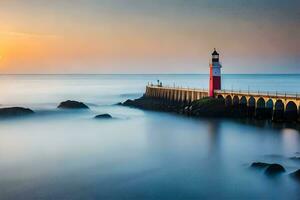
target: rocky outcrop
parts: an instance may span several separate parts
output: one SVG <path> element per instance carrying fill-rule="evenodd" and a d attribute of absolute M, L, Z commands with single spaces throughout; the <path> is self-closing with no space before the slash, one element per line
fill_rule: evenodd
<path fill-rule="evenodd" d="M 34 110 L 33 112 L 31 109 L 19 107 L 11 107 L 9 108 L 1 108 L 0 111 L 0 118 L 4 118 L 17 117 L 25 116 L 29 115 L 34 114 Z"/>
<path fill-rule="evenodd" d="M 225 104 L 223 99 L 207 98 L 202 98 L 204 99 L 197 100 L 191 103 L 191 105 L 187 106 L 186 105 L 185 112 L 186 113 L 193 116 L 197 116 L 214 117 L 220 117 L 233 116 L 233 113 L 231 109 L 226 108 Z"/>
<path fill-rule="evenodd" d="M 69 101 L 61 102 L 60 105 L 59 104 L 58 108 L 63 109 L 89 109 L 89 107 L 83 103 L 82 102 L 67 100 Z"/>
<path fill-rule="evenodd" d="M 222 99 L 206 98 L 201 99 L 190 103 L 181 103 L 168 101 L 156 98 L 141 97 L 141 98 L 133 100 L 129 100 L 125 101 L 122 105 L 126 106 L 139 108 L 147 110 L 152 110 L 170 112 L 174 112 L 187 115 L 194 116 L 220 117 L 231 116 L 233 112 L 231 112 L 226 108 Z"/>
<path fill-rule="evenodd" d="M 298 170 L 290 174 L 291 177 L 299 181 L 300 181 L 300 169 L 298 169 Z"/>
<path fill-rule="evenodd" d="M 107 114 L 101 114 L 94 117 L 96 119 L 110 119 L 113 117 L 111 115 Z"/>
<path fill-rule="evenodd" d="M 252 163 L 250 167 L 256 169 L 265 170 L 264 173 L 269 176 L 274 176 L 284 173 L 286 171 L 284 167 L 282 165 L 274 163 L 274 164 L 267 163 L 261 162 L 256 162 Z"/>
<path fill-rule="evenodd" d="M 284 173 L 286 171 L 284 167 L 282 165 L 278 164 L 271 164 L 266 168 L 265 173 L 266 175 L 270 176 L 274 176 Z"/>
<path fill-rule="evenodd" d="M 252 163 L 250 167 L 253 168 L 260 169 L 264 169 L 270 166 L 272 164 L 260 162 L 255 162 L 253 163 Z"/>

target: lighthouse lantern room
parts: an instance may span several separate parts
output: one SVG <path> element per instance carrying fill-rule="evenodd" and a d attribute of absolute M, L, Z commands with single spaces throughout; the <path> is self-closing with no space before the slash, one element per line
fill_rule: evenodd
<path fill-rule="evenodd" d="M 214 97 L 214 91 L 217 90 L 221 90 L 221 69 L 222 67 L 220 62 L 219 61 L 219 53 L 218 53 L 215 48 L 214 51 L 212 54 L 212 60 L 210 63 L 210 76 L 209 91 L 209 95 L 210 97 Z"/>

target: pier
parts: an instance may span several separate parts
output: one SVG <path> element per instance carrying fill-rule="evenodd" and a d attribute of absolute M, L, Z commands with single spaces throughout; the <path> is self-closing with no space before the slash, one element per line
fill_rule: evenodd
<path fill-rule="evenodd" d="M 275 113 L 294 113 L 291 115 L 299 115 L 300 111 L 300 95 L 296 94 L 281 93 L 273 92 L 264 92 L 256 91 L 258 92 L 244 91 L 222 90 L 215 90 L 213 98 L 223 99 L 226 106 L 231 107 L 238 107 L 247 108 L 254 111 L 261 110 L 268 110 L 272 115 Z M 146 85 L 146 91 L 144 95 L 151 98 L 157 98 L 168 101 L 186 104 L 190 104 L 194 101 L 199 100 L 206 97 L 209 97 L 209 91 L 204 89 L 196 89 L 175 87 L 171 87 L 155 85 Z"/>
<path fill-rule="evenodd" d="M 149 84 L 146 87 L 145 97 L 154 98 L 158 98 L 162 100 L 188 105 L 195 101 L 208 97 L 214 99 L 221 99 L 221 104 L 225 104 L 227 112 L 233 109 L 238 112 L 241 117 L 246 112 L 248 116 L 255 116 L 259 118 L 265 118 L 280 119 L 295 121 L 299 121 L 300 109 L 300 96 L 297 94 L 293 94 L 273 92 L 251 91 L 245 91 L 223 90 L 221 86 L 222 85 L 221 72 L 222 65 L 218 53 L 215 48 L 212 54 L 212 59 L 209 65 L 210 72 L 209 77 L 209 89 L 195 89 L 163 86 L 159 79 L 157 85 Z"/>

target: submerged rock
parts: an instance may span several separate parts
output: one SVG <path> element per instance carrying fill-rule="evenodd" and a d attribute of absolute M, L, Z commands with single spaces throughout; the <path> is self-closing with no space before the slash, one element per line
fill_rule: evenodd
<path fill-rule="evenodd" d="M 1 108 L 0 111 L 0 118 L 17 117 L 24 116 L 32 114 L 34 114 L 34 110 L 33 112 L 31 109 L 19 107 L 12 107 L 8 108 Z"/>
<path fill-rule="evenodd" d="M 69 101 L 61 102 L 60 105 L 59 104 L 58 108 L 65 109 L 89 109 L 89 107 L 83 103 L 82 102 L 67 100 Z"/>
<path fill-rule="evenodd" d="M 292 157 L 289 159 L 296 161 L 300 161 L 300 157 L 296 156 Z"/>
<path fill-rule="evenodd" d="M 250 167 L 259 169 L 263 169 L 268 167 L 272 164 L 260 162 L 255 162 L 253 163 L 252 163 Z"/>
<path fill-rule="evenodd" d="M 265 169 L 265 172 L 264 173 L 269 176 L 273 176 L 278 175 L 285 172 L 286 171 L 283 166 L 282 166 L 279 164 L 274 163 L 274 164 L 267 163 L 261 162 L 256 162 L 252 163 L 250 167 L 252 168 L 261 169 Z"/>
<path fill-rule="evenodd" d="M 286 171 L 285 169 L 282 165 L 278 164 L 270 164 L 265 171 L 265 174 L 271 176 L 273 176 L 278 175 L 285 172 Z"/>
<path fill-rule="evenodd" d="M 298 169 L 298 170 L 290 174 L 291 177 L 296 179 L 296 180 L 300 181 L 300 169 Z"/>
<path fill-rule="evenodd" d="M 127 106 L 136 106 L 136 108 L 139 104 L 138 105 L 138 100 L 143 100 L 141 99 L 131 100 L 129 99 L 125 101 L 122 105 Z"/>
<path fill-rule="evenodd" d="M 96 119 L 110 119 L 113 117 L 111 115 L 107 114 L 101 114 L 94 117 Z"/>

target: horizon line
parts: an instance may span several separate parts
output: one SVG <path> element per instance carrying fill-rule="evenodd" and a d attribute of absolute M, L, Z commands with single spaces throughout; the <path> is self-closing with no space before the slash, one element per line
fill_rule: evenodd
<path fill-rule="evenodd" d="M 7 75 L 209 75 L 209 73 L 4 73 L 0 73 L 0 76 Z M 222 73 L 222 75 L 300 75 L 300 73 Z"/>

